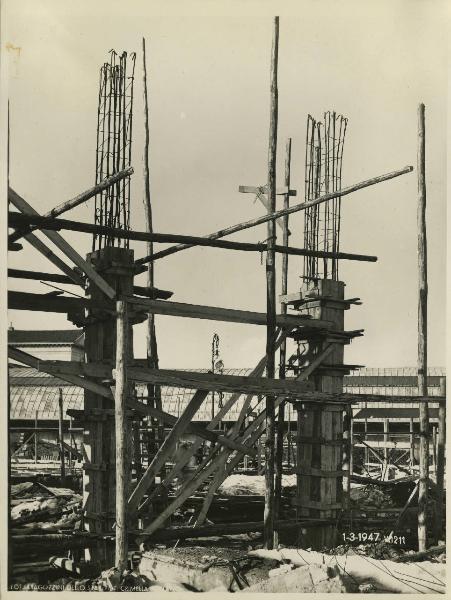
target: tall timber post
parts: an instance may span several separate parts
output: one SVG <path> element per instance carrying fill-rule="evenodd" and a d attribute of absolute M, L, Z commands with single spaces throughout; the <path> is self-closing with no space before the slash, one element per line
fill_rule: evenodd
<path fill-rule="evenodd" d="M 92 532 L 112 535 L 115 518 L 115 457 L 116 449 L 115 438 L 114 407 L 113 402 L 88 390 L 84 390 L 84 426 L 83 441 L 87 459 L 83 469 L 83 501 L 85 530 Z M 114 368 L 116 356 L 116 324 L 115 303 L 108 300 L 100 290 L 94 286 L 89 286 L 88 291 L 96 307 L 90 310 L 85 323 L 85 347 L 87 363 L 98 362 L 106 364 Z M 117 297 L 124 295 L 133 295 L 134 256 L 132 250 L 114 247 L 107 247 L 88 254 L 88 259 L 97 271 L 116 292 Z M 106 564 L 114 564 L 114 545 L 104 545 L 93 550 L 94 554 L 91 558 Z M 133 349 L 132 325 L 128 326 L 128 348 Z M 130 421 L 125 426 L 130 430 Z"/>

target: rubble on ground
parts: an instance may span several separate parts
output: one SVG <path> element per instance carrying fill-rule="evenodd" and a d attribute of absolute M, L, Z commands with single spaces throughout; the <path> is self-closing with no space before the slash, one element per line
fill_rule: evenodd
<path fill-rule="evenodd" d="M 39 531 L 43 530 L 50 531 L 57 531 L 61 529 L 74 529 L 80 520 L 82 496 L 69 489 L 49 487 L 37 482 L 25 482 L 11 486 L 11 505 L 10 514 L 13 533 Z"/>

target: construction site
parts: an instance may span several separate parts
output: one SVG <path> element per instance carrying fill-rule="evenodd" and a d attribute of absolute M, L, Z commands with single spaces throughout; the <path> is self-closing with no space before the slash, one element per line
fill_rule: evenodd
<path fill-rule="evenodd" d="M 12 173 L 14 128 L 8 116 L 8 305 L 10 326 L 8 332 L 8 590 L 278 593 L 446 593 L 446 369 L 428 361 L 428 230 L 427 209 L 429 107 L 420 99 L 409 109 L 417 163 L 392 164 L 384 172 L 372 171 L 371 151 L 363 147 L 352 152 L 370 176 L 349 184 L 344 176 L 353 120 L 332 107 L 324 111 L 300 103 L 306 134 L 301 145 L 279 135 L 285 105 L 279 99 L 281 63 L 299 59 L 282 51 L 285 19 L 273 16 L 266 46 L 266 96 L 259 95 L 262 113 L 263 181 L 237 180 L 235 189 L 254 217 L 234 223 L 218 217 L 221 227 L 207 234 L 183 234 L 157 222 L 159 198 L 152 185 L 152 106 L 162 102 L 149 63 L 150 35 L 130 50 L 105 48 L 96 65 L 83 65 L 94 72 L 99 85 L 76 100 L 91 112 L 96 152 L 90 157 L 92 186 L 75 190 L 51 208 L 42 208 L 17 187 Z M 417 313 L 408 315 L 416 335 L 416 366 L 371 368 L 358 343 L 374 334 L 356 324 L 364 316 L 366 299 L 347 293 L 369 277 L 378 257 L 355 248 L 343 207 L 366 188 L 376 187 L 381 198 L 392 194 L 389 186 L 405 179 L 415 183 L 408 216 L 395 211 L 385 217 L 410 230 L 417 240 L 412 287 Z M 245 269 L 235 274 L 233 295 L 223 294 L 231 308 L 214 305 L 208 294 L 217 281 L 204 281 L 202 304 L 186 302 L 187 263 L 176 273 L 181 286 L 165 290 L 163 272 L 195 249 L 203 249 L 190 266 L 199 278 L 209 252 L 252 257 L 264 290 L 265 311 L 244 310 L 240 300 L 253 281 Z M 203 327 L 204 356 L 190 356 L 189 339 L 196 327 Z M 160 359 L 163 344 L 186 349 L 186 363 Z M 234 323 L 238 344 L 227 354 L 228 336 L 219 327 Z M 377 323 L 387 346 L 403 346 L 382 321 Z M 243 364 L 239 347 L 257 349 L 258 360 Z M 344 265 L 357 264 L 359 275 L 350 286 Z M 188 208 L 183 217 L 189 226 L 204 217 Z M 372 238 L 373 223 L 361 220 L 356 227 Z M 254 344 L 252 330 L 264 331 L 265 345 Z M 143 147 L 135 156 L 134 135 L 142 135 Z M 393 246 L 391 260 L 396 266 L 402 243 Z M 86 211 L 84 220 L 70 218 L 77 207 Z M 231 285 L 224 271 L 218 280 L 225 291 Z M 263 226 L 263 240 L 256 242 L 251 233 Z M 38 254 L 49 269 L 36 270 Z M 18 268 L 15 261 L 23 255 L 28 268 Z M 144 201 L 133 191 L 139 178 Z M 394 320 L 404 308 L 393 302 Z M 229 364 L 235 350 L 241 364 Z M 179 177 L 168 165 L 167 179 Z M 158 62 L 158 50 L 150 50 L 153 61 Z M 136 111 L 138 84 L 142 103 Z"/>

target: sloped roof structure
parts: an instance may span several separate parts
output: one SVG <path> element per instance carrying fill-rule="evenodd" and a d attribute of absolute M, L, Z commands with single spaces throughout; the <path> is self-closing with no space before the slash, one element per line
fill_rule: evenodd
<path fill-rule="evenodd" d="M 58 420 L 58 401 L 59 389 L 62 389 L 64 410 L 71 409 L 83 410 L 84 395 L 83 389 L 30 367 L 10 365 L 9 369 L 10 391 L 10 418 L 20 420 L 34 420 L 37 413 L 40 420 Z M 363 369 L 344 378 L 344 391 L 351 393 L 373 393 L 387 396 L 387 402 L 378 404 L 377 410 L 390 408 L 389 395 L 416 395 L 416 380 L 414 368 L 401 368 L 399 369 Z M 164 411 L 178 417 L 185 409 L 194 392 L 193 390 L 177 387 L 162 386 L 162 402 Z M 430 368 L 428 372 L 428 387 L 430 395 L 439 395 L 439 378 L 445 375 L 445 368 Z M 211 392 L 196 415 L 196 421 L 210 422 L 212 417 L 212 396 Z M 244 399 L 242 395 L 225 417 L 223 421 L 236 421 Z M 223 374 L 245 376 L 251 374 L 251 369 L 224 369 Z M 146 397 L 147 391 L 145 384 L 136 384 L 137 398 Z M 397 409 L 416 408 L 413 404 L 408 402 L 404 405 L 398 405 Z M 219 401 L 219 393 L 215 392 L 215 415 L 218 411 Z M 226 403 L 232 394 L 224 392 L 221 403 Z M 254 398 L 253 403 L 258 413 L 264 404 L 258 406 L 258 398 Z M 297 414 L 292 410 L 291 420 L 295 420 Z M 197 369 L 196 372 L 207 372 L 207 369 Z"/>

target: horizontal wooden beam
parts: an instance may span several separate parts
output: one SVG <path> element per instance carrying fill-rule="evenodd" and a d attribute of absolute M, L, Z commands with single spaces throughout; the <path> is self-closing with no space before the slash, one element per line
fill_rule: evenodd
<path fill-rule="evenodd" d="M 71 199 L 62 203 L 45 214 L 44 217 L 52 217 L 54 218 L 83 203 L 127 177 L 131 176 L 134 172 L 132 167 L 127 167 L 127 168 L 105 179 L 99 183 Z M 36 227 L 32 228 L 28 227 L 25 230 L 17 231 L 9 236 L 8 241 L 13 242 L 19 239 Z"/>
<path fill-rule="evenodd" d="M 312 390 L 312 384 L 305 382 L 301 382 L 243 376 L 226 375 L 162 369 L 145 369 L 132 367 L 127 369 L 129 380 L 192 389 L 205 389 L 211 391 L 234 392 L 241 392 L 246 394 L 263 395 L 281 395 L 285 397 L 298 398 L 307 394 Z"/>
<path fill-rule="evenodd" d="M 315 199 L 298 204 L 282 210 L 276 211 L 248 221 L 231 226 L 205 236 L 205 238 L 212 239 L 217 239 L 267 222 L 308 208 L 336 198 L 345 196 L 361 189 L 395 178 L 413 171 L 413 166 L 408 166 L 402 169 L 389 173 L 378 176 L 372 178 L 333 192 L 326 194 Z M 182 244 L 180 245 L 171 247 L 154 254 L 154 260 L 162 258 L 193 246 L 188 244 Z"/>
<path fill-rule="evenodd" d="M 396 404 L 403 403 L 424 403 L 424 402 L 441 404 L 446 402 L 446 398 L 442 396 L 409 396 L 374 394 L 351 394 L 347 393 L 342 395 L 346 399 L 351 398 L 357 403 L 363 403 L 367 402 L 380 403 L 384 402 Z"/>
<path fill-rule="evenodd" d="M 270 207 L 267 194 L 267 186 L 258 187 L 252 186 L 239 186 L 239 192 L 244 193 L 251 193 L 256 195 L 259 200 L 268 211 L 270 211 Z M 277 188 L 276 195 L 292 196 L 296 196 L 297 194 L 296 190 L 290 190 L 286 185 L 282 188 Z M 284 231 L 284 218 L 279 218 L 275 223 Z M 291 235 L 291 231 L 287 229 L 287 235 L 290 236 Z"/>
<path fill-rule="evenodd" d="M 67 382 L 91 391 L 111 400 L 113 399 L 111 391 L 109 388 L 98 383 L 76 375 L 66 374 L 60 374 L 59 378 Z M 39 359 L 12 346 L 8 346 L 8 358 L 32 367 L 42 372 L 44 372 L 54 375 L 51 371 L 47 370 Z"/>
<path fill-rule="evenodd" d="M 156 542 L 173 540 L 226 535 L 231 535 L 249 532 L 258 532 L 263 531 L 264 525 L 262 520 L 257 522 L 223 523 L 193 527 L 176 527 L 161 529 L 152 533 L 152 540 Z M 316 527 L 334 521 L 325 519 L 302 519 L 298 521 L 292 520 L 279 520 L 275 522 L 275 527 L 279 530 L 295 530 L 301 528 Z M 145 532 L 138 530 L 132 530 L 132 535 L 138 536 Z"/>
<path fill-rule="evenodd" d="M 128 296 L 126 299 L 129 303 L 135 305 L 145 312 L 151 312 L 155 314 L 203 319 L 247 324 L 262 325 L 266 325 L 266 313 L 262 313 L 224 308 L 154 300 L 150 300 Z M 277 315 L 276 320 L 277 326 L 285 329 L 289 328 L 304 327 L 314 329 L 332 329 L 333 324 L 329 321 L 307 318 L 301 315 Z"/>
<path fill-rule="evenodd" d="M 15 278 L 31 280 L 43 281 L 67 284 L 73 285 L 75 282 L 69 276 L 57 273 L 53 273 L 34 271 L 25 270 L 17 269 L 12 269 L 8 268 L 7 274 L 8 278 Z"/>
<path fill-rule="evenodd" d="M 113 235 L 118 238 L 130 240 L 163 243 L 187 243 L 195 245 L 241 251 L 262 252 L 266 251 L 267 247 L 266 243 L 256 243 L 240 242 L 177 234 L 153 233 L 132 231 L 63 219 L 57 219 L 40 216 L 19 214 L 14 212 L 9 212 L 9 226 L 18 227 L 24 227 L 31 224 L 50 230 L 67 230 L 106 235 Z M 278 253 L 301 256 L 309 256 L 321 258 L 333 258 L 356 261 L 377 262 L 376 256 L 342 252 L 326 252 L 318 250 L 311 250 L 280 245 L 276 245 L 274 250 Z M 152 260 L 151 255 L 135 261 L 138 273 L 144 272 L 147 268 L 142 266 Z"/>
<path fill-rule="evenodd" d="M 67 284 L 74 284 L 75 282 L 69 277 L 65 275 L 44 272 L 23 270 L 19 269 L 8 269 L 7 274 L 9 278 L 15 278 Z M 173 295 L 173 291 L 164 290 L 157 288 L 152 288 L 145 286 L 133 286 L 133 290 L 134 294 L 152 298 L 153 299 L 168 299 Z"/>
<path fill-rule="evenodd" d="M 63 239 L 57 232 L 43 229 L 43 234 L 51 240 L 60 251 L 72 261 L 84 272 L 91 282 L 95 285 L 110 299 L 114 299 L 116 294 L 109 284 L 96 272 L 94 268 L 79 255 L 72 246 Z M 20 212 L 31 215 L 40 216 L 38 212 L 33 209 L 29 203 L 11 188 L 9 188 L 8 195 L 8 199 Z"/>
<path fill-rule="evenodd" d="M 267 186 L 257 187 L 259 186 L 252 186 L 240 185 L 238 191 L 241 193 L 264 194 L 268 193 L 267 192 Z M 276 189 L 276 195 L 282 195 L 297 196 L 297 191 L 293 189 L 289 189 L 287 186 L 283 186 Z"/>
<path fill-rule="evenodd" d="M 86 308 L 90 307 L 92 304 L 88 299 L 71 297 L 57 296 L 53 296 L 15 291 L 8 291 L 8 308 L 14 310 L 24 310 L 48 312 L 67 313 L 74 313 L 82 311 Z"/>

